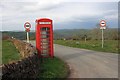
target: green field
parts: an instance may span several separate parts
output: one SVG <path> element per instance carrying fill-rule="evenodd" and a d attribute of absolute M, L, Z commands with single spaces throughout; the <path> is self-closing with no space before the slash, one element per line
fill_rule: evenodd
<path fill-rule="evenodd" d="M 105 52 L 118 53 L 118 41 L 116 40 L 105 40 L 104 43 L 104 48 L 101 48 L 101 40 L 91 40 L 84 42 L 86 41 L 74 40 L 54 40 L 54 43 L 57 44 L 63 45 L 71 47 L 81 48 L 86 49 L 98 51 Z"/>
<path fill-rule="evenodd" d="M 15 47 L 12 42 L 7 40 L 3 40 L 2 43 L 2 63 L 5 64 L 12 61 L 19 60 L 20 58 L 20 56 L 18 51 Z"/>
<path fill-rule="evenodd" d="M 68 76 L 69 70 L 68 65 L 67 67 L 66 63 L 59 59 L 55 57 L 56 58 L 44 58 L 42 64 L 41 63 L 42 72 L 41 72 L 39 77 L 41 78 L 39 79 L 44 78 L 51 78 L 53 80 L 55 79 L 56 80 L 55 78 L 59 78 L 61 80 L 60 78 L 66 78 Z"/>

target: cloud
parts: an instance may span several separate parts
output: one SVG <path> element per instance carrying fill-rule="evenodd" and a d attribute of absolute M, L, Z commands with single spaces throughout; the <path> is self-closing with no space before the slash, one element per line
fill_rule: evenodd
<path fill-rule="evenodd" d="M 116 12 L 116 14 L 105 16 L 104 18 L 108 20 L 114 20 L 118 19 L 118 14 Z"/>
<path fill-rule="evenodd" d="M 39 18 L 45 17 L 53 19 L 56 26 L 60 26 L 60 24 L 66 24 L 61 26 L 64 26 L 61 28 L 67 28 L 66 25 L 67 23 L 67 26 L 73 22 L 77 24 L 76 26 L 78 26 L 78 24 L 83 24 L 81 26 L 85 25 L 82 23 L 86 23 L 87 24 L 91 22 L 92 24 L 94 21 L 98 21 L 103 18 L 108 19 L 112 19 L 116 20 L 117 7 L 116 4 L 118 3 L 111 2 L 105 3 L 107 2 L 78 2 L 80 1 L 76 2 L 78 0 L 75 0 L 75 2 L 72 0 L 69 2 L 61 0 L 53 1 L 55 0 L 44 0 L 37 2 L 5 2 L 5 0 L 0 4 L 0 8 L 2 8 L 2 17 L 3 17 L 2 21 L 3 27 L 4 25 L 3 30 L 24 30 L 23 25 L 26 21 L 29 21 L 32 25 L 33 26 L 32 28 L 34 31 L 35 21 L 38 17 Z M 76 25 L 72 23 L 71 28 L 74 28 L 72 25 Z M 29 0 L 31 1 L 33 0 Z M 70 28 L 69 26 L 68 28 Z M 56 29 L 55 27 L 54 29 Z"/>
<path fill-rule="evenodd" d="M 39 2 L 40 1 L 41 3 L 52 2 L 58 3 L 61 2 L 119 2 L 119 0 L 2 0 L 4 2 Z"/>

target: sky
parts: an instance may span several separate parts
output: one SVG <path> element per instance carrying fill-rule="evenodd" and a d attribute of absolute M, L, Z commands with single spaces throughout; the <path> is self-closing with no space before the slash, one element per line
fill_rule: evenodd
<path fill-rule="evenodd" d="M 35 28 L 35 20 L 41 18 L 49 18 L 53 20 L 53 26 L 54 30 L 57 29 L 91 29 L 96 27 L 96 24 L 99 24 L 100 20 L 104 20 L 107 22 L 107 26 L 111 28 L 117 28 L 118 26 L 118 1 L 120 0 L 85 0 L 87 1 L 79 0 L 41 0 L 20 0 L 22 1 L 16 0 L 12 0 L 10 1 L 4 0 L 0 2 L 0 25 L 2 26 L 0 29 L 0 30 L 5 31 L 24 31 L 24 24 L 26 21 L 30 22 L 32 26 L 31 28 L 34 32 Z"/>

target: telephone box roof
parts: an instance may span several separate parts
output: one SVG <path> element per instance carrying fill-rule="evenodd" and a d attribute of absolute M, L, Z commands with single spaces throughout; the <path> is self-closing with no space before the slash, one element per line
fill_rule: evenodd
<path fill-rule="evenodd" d="M 51 19 L 47 18 L 38 18 L 40 19 L 36 19 L 36 22 L 41 22 L 39 21 L 43 22 L 52 21 Z"/>

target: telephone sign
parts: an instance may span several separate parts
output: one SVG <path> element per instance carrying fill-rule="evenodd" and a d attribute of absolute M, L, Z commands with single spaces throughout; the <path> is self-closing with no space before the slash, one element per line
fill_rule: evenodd
<path fill-rule="evenodd" d="M 39 57 L 53 57 L 54 56 L 53 47 L 53 29 L 52 20 L 47 18 L 43 18 L 41 19 L 37 19 L 36 22 L 36 46 Z"/>
<path fill-rule="evenodd" d="M 39 22 L 39 24 L 52 24 L 49 22 Z"/>

